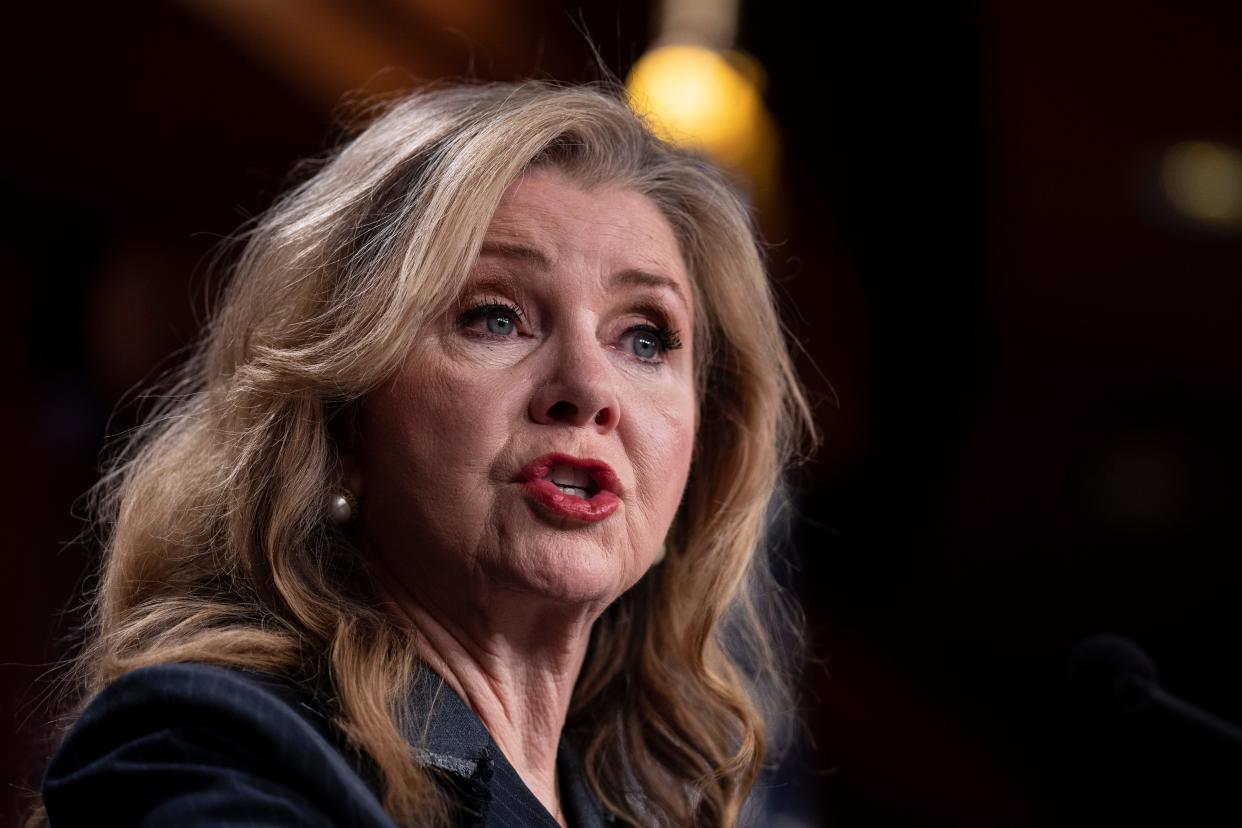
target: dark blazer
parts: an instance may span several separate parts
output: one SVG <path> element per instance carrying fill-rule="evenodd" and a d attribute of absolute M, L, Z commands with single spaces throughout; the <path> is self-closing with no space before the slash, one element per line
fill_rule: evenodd
<path fill-rule="evenodd" d="M 91 702 L 51 761 L 43 783 L 44 801 L 52 828 L 81 825 L 208 826 L 347 826 L 396 828 L 380 804 L 375 777 L 367 763 L 350 750 L 321 707 L 274 677 L 204 664 L 172 664 L 141 669 L 119 678 Z M 421 722 L 431 710 L 427 736 L 415 753 L 421 761 L 444 772 L 439 775 L 458 808 L 461 825 L 556 828 L 557 823 L 521 780 L 478 718 L 445 683 L 424 681 L 412 699 L 412 721 Z M 562 802 L 570 825 L 601 828 L 612 821 L 591 794 L 575 753 L 563 739 L 557 756 Z"/>

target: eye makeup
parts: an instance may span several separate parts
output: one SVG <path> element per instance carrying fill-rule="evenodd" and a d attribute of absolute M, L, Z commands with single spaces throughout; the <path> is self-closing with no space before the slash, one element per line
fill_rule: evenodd
<path fill-rule="evenodd" d="M 486 323 L 485 329 L 488 334 L 502 337 L 518 332 L 519 326 L 526 327 L 527 322 L 520 308 L 516 305 L 500 299 L 487 300 L 461 311 L 456 319 L 460 328 L 475 329 L 480 320 Z"/>
<path fill-rule="evenodd" d="M 633 301 L 614 306 L 618 321 L 630 317 L 629 325 L 622 321 L 621 333 L 611 335 L 608 347 L 643 365 L 653 367 L 665 364 L 670 353 L 684 347 L 680 331 L 671 324 L 669 308 L 658 297 L 640 297 Z M 495 340 L 532 336 L 531 321 L 519 302 L 505 297 L 513 295 L 512 285 L 505 280 L 492 277 L 479 280 L 464 294 L 467 298 L 451 316 L 457 328 L 472 337 Z M 615 321 L 607 324 L 615 331 Z"/>
<path fill-rule="evenodd" d="M 656 365 L 664 363 L 669 352 L 681 348 L 682 344 L 678 332 L 668 327 L 657 327 L 646 323 L 627 328 L 621 337 L 621 341 L 630 343 L 625 350 L 627 354 L 645 363 Z"/>

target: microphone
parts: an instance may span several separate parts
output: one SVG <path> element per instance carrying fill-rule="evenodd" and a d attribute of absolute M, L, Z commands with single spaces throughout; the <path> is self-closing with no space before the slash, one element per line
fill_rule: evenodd
<path fill-rule="evenodd" d="M 1176 719 L 1242 751 L 1242 729 L 1183 699 L 1162 689 L 1155 666 L 1149 656 L 1134 642 L 1121 636 L 1101 634 L 1083 640 L 1074 646 L 1067 660 L 1066 669 L 1067 684 L 1073 693 L 1096 710 L 1107 710 L 1124 715 L 1132 715 L 1152 709 L 1162 710 Z"/>

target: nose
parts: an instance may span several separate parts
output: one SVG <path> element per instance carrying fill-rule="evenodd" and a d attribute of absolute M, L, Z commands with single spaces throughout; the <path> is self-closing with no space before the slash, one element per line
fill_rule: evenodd
<path fill-rule="evenodd" d="M 530 402 L 529 411 L 532 421 L 545 425 L 566 425 L 574 427 L 590 427 L 603 434 L 615 429 L 620 422 L 621 410 L 613 370 L 607 355 L 592 333 L 588 336 L 565 336 L 548 354 L 541 381 L 537 383 Z"/>

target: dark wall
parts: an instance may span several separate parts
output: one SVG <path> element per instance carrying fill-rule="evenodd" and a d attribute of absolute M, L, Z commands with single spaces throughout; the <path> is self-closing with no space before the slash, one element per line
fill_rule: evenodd
<path fill-rule="evenodd" d="M 799 548 L 817 650 L 828 662 L 816 679 L 815 729 L 832 774 L 823 783 L 830 824 L 1071 824 L 1159 816 L 1187 825 L 1224 800 L 1213 744 L 1153 714 L 1119 723 L 1087 714 L 1063 692 L 1065 658 L 1074 642 L 1097 631 L 1127 634 L 1151 652 L 1168 688 L 1239 722 L 1242 676 L 1231 658 L 1239 619 L 1237 432 L 1242 406 L 1241 229 L 1201 226 L 1178 215 L 1159 192 L 1158 161 L 1172 144 L 1192 138 L 1242 146 L 1242 59 L 1232 38 L 1242 20 L 1236 4 L 994 3 L 979 6 L 839 4 L 815 13 L 751 3 L 744 32 L 771 73 L 769 99 L 785 132 L 789 254 L 776 268 L 797 276 L 789 287 L 809 352 L 835 387 L 838 403 L 821 408 L 827 442 L 805 500 Z"/>

